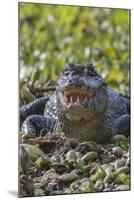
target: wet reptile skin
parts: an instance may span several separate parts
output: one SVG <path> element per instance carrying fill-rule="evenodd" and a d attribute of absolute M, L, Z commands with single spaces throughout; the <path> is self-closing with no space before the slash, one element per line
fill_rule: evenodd
<path fill-rule="evenodd" d="M 25 134 L 31 134 L 34 136 L 39 134 L 42 129 L 45 135 L 49 131 L 54 133 L 58 127 L 64 132 L 67 137 L 75 137 L 81 141 L 90 140 L 95 141 L 101 143 L 107 142 L 111 136 L 117 134 L 121 134 L 128 135 L 129 133 L 130 122 L 129 107 L 129 99 L 119 94 L 112 90 L 112 88 L 108 86 L 100 75 L 96 72 L 95 67 L 91 64 L 67 64 L 63 74 L 57 82 L 56 86 L 56 90 L 51 97 L 44 97 L 40 98 L 29 104 L 20 108 L 20 119 L 23 123 L 22 128 Z"/>

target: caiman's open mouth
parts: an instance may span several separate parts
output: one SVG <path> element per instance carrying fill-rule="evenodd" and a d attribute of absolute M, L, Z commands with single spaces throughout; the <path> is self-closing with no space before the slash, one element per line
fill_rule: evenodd
<path fill-rule="evenodd" d="M 76 88 L 72 88 L 64 89 L 62 92 L 63 99 L 66 104 L 84 104 L 89 102 L 94 96 L 95 95 L 94 92 L 88 89 L 79 87 L 74 87 Z"/>

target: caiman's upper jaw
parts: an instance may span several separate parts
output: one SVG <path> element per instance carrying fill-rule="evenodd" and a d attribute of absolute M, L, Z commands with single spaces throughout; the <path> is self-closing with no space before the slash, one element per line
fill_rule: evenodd
<path fill-rule="evenodd" d="M 88 89 L 79 87 L 74 87 L 76 88 L 70 88 L 62 90 L 62 95 L 64 102 L 64 103 L 68 105 L 69 104 L 74 105 L 72 104 L 76 105 L 75 104 L 77 105 L 86 104 L 91 101 L 95 94 L 94 92 Z"/>

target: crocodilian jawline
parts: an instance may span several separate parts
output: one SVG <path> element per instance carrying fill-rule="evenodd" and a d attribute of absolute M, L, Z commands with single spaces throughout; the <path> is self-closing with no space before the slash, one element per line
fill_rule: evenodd
<path fill-rule="evenodd" d="M 66 90 L 62 92 L 63 99 L 66 104 L 74 104 L 87 103 L 92 99 L 94 95 L 93 96 L 93 92 L 90 91 L 90 92 L 87 90 L 80 90 L 80 92 L 77 88 L 77 90 L 72 89 L 74 90 Z"/>

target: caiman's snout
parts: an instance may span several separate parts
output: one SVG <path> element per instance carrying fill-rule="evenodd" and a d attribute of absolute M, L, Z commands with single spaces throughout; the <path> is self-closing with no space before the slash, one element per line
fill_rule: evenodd
<path fill-rule="evenodd" d="M 69 88 L 70 87 L 81 87 L 85 85 L 83 80 L 78 77 L 80 76 L 71 76 L 73 77 L 69 77 L 65 85 L 65 89 Z"/>

